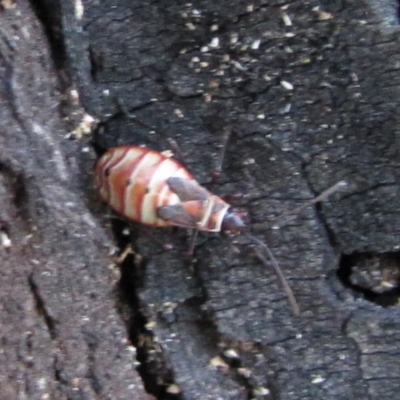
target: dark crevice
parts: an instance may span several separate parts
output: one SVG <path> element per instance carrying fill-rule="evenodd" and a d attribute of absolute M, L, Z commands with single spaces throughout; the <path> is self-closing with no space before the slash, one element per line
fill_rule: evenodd
<path fill-rule="evenodd" d="M 57 335 L 55 324 L 55 322 L 51 316 L 48 313 L 46 309 L 45 304 L 42 298 L 39 290 L 35 282 L 32 274 L 30 274 L 28 278 L 28 283 L 35 302 L 36 309 L 38 314 L 42 316 L 47 327 L 51 338 L 55 339 Z"/>
<path fill-rule="evenodd" d="M 396 15 L 399 23 L 400 23 L 400 0 L 397 0 L 397 11 Z"/>
<path fill-rule="evenodd" d="M 355 294 L 360 295 L 366 300 L 381 306 L 386 307 L 396 305 L 400 296 L 400 252 L 375 253 L 371 252 L 356 252 L 349 255 L 342 255 L 338 272 L 337 273 L 338 277 L 344 286 L 352 290 Z"/>
<path fill-rule="evenodd" d="M 29 202 L 25 179 L 23 174 L 11 165 L 11 162 L 4 160 L 0 160 L 0 174 L 4 175 L 6 176 L 7 188 L 12 197 L 12 202 L 15 206 L 20 220 L 23 221 L 26 226 L 27 232 L 31 229 L 28 225 L 30 220 L 30 214 L 28 208 Z M 7 234 L 9 234 L 12 227 L 12 222 L 3 220 L 1 210 L 0 215 L 1 230 Z"/>
<path fill-rule="evenodd" d="M 88 347 L 88 360 L 89 366 L 87 374 L 87 377 L 93 390 L 96 394 L 101 395 L 104 393 L 104 388 L 99 378 L 95 371 L 95 367 L 96 363 L 95 356 L 96 351 L 99 346 L 99 338 L 93 333 L 85 333 L 85 340 Z"/>
<path fill-rule="evenodd" d="M 45 0 L 31 0 L 30 3 L 37 17 L 42 24 L 44 30 L 51 48 L 51 54 L 57 70 L 65 69 L 66 59 L 64 42 L 62 35 L 61 4 L 59 1 Z"/>
<path fill-rule="evenodd" d="M 138 362 L 137 370 L 141 377 L 146 391 L 157 399 L 170 400 L 182 400 L 181 394 L 170 394 L 167 390 L 169 386 L 175 382 L 173 372 L 169 366 L 165 355 L 161 347 L 154 339 L 152 332 L 145 327 L 148 321 L 141 307 L 138 291 L 141 286 L 140 270 L 145 267 L 145 260 L 139 261 L 135 259 L 133 254 L 129 254 L 120 262 L 121 277 L 118 288 L 119 302 L 119 311 L 126 324 L 128 332 L 128 336 L 132 344 L 136 349 L 136 360 L 132 360 Z M 121 249 L 126 248 L 132 241 L 132 237 L 123 235 L 123 231 L 126 225 L 123 221 L 116 221 L 113 225 L 114 232 Z"/>

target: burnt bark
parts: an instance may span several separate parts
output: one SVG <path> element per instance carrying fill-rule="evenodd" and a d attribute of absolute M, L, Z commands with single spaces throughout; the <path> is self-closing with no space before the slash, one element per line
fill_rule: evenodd
<path fill-rule="evenodd" d="M 400 340 L 399 309 L 399 211 L 398 4 L 394 1 L 285 2 L 201 1 L 189 4 L 177 1 L 54 2 L 44 0 L 4 7 L 0 14 L 0 112 L 3 123 L 0 131 L 1 261 L 1 340 L 0 385 L 3 398 L 35 398 L 180 399 L 299 399 L 400 398 L 397 349 Z M 92 183 L 92 166 L 99 153 L 118 144 L 144 145 L 164 151 L 172 138 L 178 143 L 187 166 L 201 182 L 207 182 L 218 158 L 225 125 L 233 126 L 220 182 L 211 188 L 218 194 L 244 193 L 234 205 L 247 213 L 251 232 L 270 246 L 291 285 L 301 309 L 300 318 L 293 315 L 273 272 L 259 261 L 244 239 L 201 233 L 193 259 L 185 255 L 191 236 L 183 229 L 151 229 L 116 218 L 101 205 Z M 342 179 L 348 183 L 347 189 L 302 212 L 274 220 Z M 71 132 L 86 112 L 100 121 L 90 136 Z M 111 255 L 116 244 L 122 254 L 128 244 L 133 250 L 116 262 Z M 154 129 L 154 133 L 132 119 L 132 115 Z M 168 252 L 161 244 L 173 244 Z"/>

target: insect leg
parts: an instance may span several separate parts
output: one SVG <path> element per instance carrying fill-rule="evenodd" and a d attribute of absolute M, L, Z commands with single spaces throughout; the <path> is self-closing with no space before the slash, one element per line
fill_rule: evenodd
<path fill-rule="evenodd" d="M 300 313 L 300 310 L 296 300 L 293 293 L 276 260 L 268 246 L 260 240 L 254 236 L 249 234 L 245 234 L 249 239 L 265 250 L 271 262 L 275 272 L 288 298 L 290 304 L 294 313 L 297 317 Z M 255 248 L 255 252 L 258 258 L 262 261 L 264 265 L 268 265 L 268 261 L 259 249 Z"/>
<path fill-rule="evenodd" d="M 202 230 L 207 223 L 211 215 L 212 210 L 214 205 L 214 201 L 213 198 L 208 198 L 205 202 L 204 212 L 203 213 L 202 218 L 200 221 L 196 223 L 196 227 L 194 231 L 193 232 L 190 245 L 188 252 L 189 255 L 192 255 L 194 250 L 195 245 L 198 234 L 199 231 Z"/>
<path fill-rule="evenodd" d="M 225 156 L 228 143 L 230 137 L 232 132 L 232 127 L 233 126 L 229 125 L 223 130 L 225 131 L 223 137 L 221 152 L 218 159 L 216 166 L 211 176 L 211 183 L 215 183 L 220 176 L 222 171 L 222 167 Z"/>
<path fill-rule="evenodd" d="M 192 256 L 193 255 L 196 242 L 199 230 L 198 229 L 194 229 L 192 232 L 192 237 L 191 235 L 190 243 L 188 251 L 188 255 Z"/>

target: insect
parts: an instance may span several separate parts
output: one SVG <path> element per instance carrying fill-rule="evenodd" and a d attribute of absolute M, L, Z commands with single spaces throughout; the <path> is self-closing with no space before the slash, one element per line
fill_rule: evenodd
<path fill-rule="evenodd" d="M 165 154 L 144 147 L 130 146 L 120 146 L 109 150 L 98 161 L 95 173 L 95 180 L 102 199 L 116 211 L 131 220 L 155 227 L 177 226 L 195 229 L 199 231 L 217 232 L 221 231 L 237 233 L 244 229 L 245 225 L 239 213 L 231 212 L 229 204 L 197 183 L 191 173 L 176 160 L 169 157 Z"/>
<path fill-rule="evenodd" d="M 117 212 L 131 220 L 152 226 L 158 227 L 177 226 L 195 229 L 195 233 L 193 237 L 191 249 L 193 248 L 196 237 L 198 231 L 240 233 L 246 231 L 246 226 L 240 214 L 232 211 L 229 204 L 200 185 L 186 168 L 176 160 L 162 153 L 144 147 L 132 146 L 122 146 L 109 149 L 98 161 L 95 170 L 95 183 L 99 190 L 101 198 Z M 265 250 L 289 299 L 295 314 L 299 314 L 299 310 L 291 290 L 282 273 L 271 251 L 262 241 L 247 233 L 246 236 L 259 247 Z M 269 263 L 262 253 L 257 249 L 256 253 L 258 257 L 265 265 Z"/>

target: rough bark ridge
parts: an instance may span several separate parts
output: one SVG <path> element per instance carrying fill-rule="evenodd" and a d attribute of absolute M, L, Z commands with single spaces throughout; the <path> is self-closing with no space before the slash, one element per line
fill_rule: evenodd
<path fill-rule="evenodd" d="M 399 189 L 398 3 L 363 1 L 268 1 L 200 1 L 191 4 L 175 1 L 56 2 L 43 0 L 32 3 L 35 14 L 26 2 L 2 2 L 0 17 L 0 113 L 3 123 L 0 129 L 1 263 L 1 311 L 0 398 L 141 399 L 300 399 L 399 398 L 398 350 L 400 337 L 398 298 Z M 83 108 L 101 121 L 90 142 L 99 153 L 116 144 L 144 144 L 163 151 L 172 137 L 180 146 L 186 163 L 201 183 L 205 182 L 218 156 L 224 125 L 233 126 L 220 183 L 214 189 L 219 193 L 244 192 L 237 206 L 248 213 L 252 233 L 268 243 L 290 282 L 301 308 L 301 317 L 293 317 L 274 275 L 254 257 L 253 251 L 240 242 L 214 235 L 201 235 L 194 260 L 184 257 L 189 235 L 183 230 L 152 230 L 129 224 L 129 236 L 122 221 L 111 224 L 121 250 L 129 243 L 135 252 L 121 261 L 120 269 L 110 268 L 112 243 L 100 225 L 108 225 L 90 182 L 94 156 L 87 138 L 70 141 L 67 134 L 80 111 L 73 101 L 76 88 Z M 291 217 L 272 222 L 267 218 L 280 215 L 341 180 L 348 181 L 348 189 L 331 197 L 329 201 Z M 156 129 L 155 134 L 129 119 L 124 110 Z M 159 242 L 174 244 L 172 251 L 164 251 Z M 385 291 L 390 272 L 394 288 Z"/>

